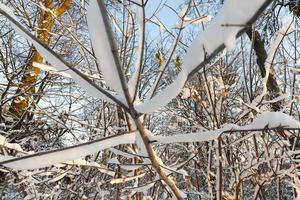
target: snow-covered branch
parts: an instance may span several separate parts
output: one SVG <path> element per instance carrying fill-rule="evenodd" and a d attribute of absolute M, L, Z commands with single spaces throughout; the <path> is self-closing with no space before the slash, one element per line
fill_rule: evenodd
<path fill-rule="evenodd" d="M 152 136 L 151 140 L 158 143 L 165 144 L 175 143 L 182 142 L 201 142 L 213 140 L 218 138 L 221 134 L 226 132 L 231 133 L 229 132 L 248 131 L 252 131 L 276 129 L 294 129 L 292 130 L 299 129 L 300 131 L 300 122 L 297 121 L 290 116 L 280 112 L 264 112 L 254 119 L 252 123 L 244 126 L 240 126 L 233 124 L 227 124 L 223 126 L 223 128 L 211 131 L 195 133 L 175 135 L 169 136 Z"/>
<path fill-rule="evenodd" d="M 134 132 L 125 134 L 112 136 L 77 145 L 65 148 L 54 150 L 47 151 L 25 156 L 12 159 L 9 157 L 5 162 L 3 157 L 0 165 L 14 169 L 18 170 L 33 169 L 41 168 L 45 167 L 66 161 L 75 160 L 84 156 L 92 154 L 105 149 L 123 144 L 134 144 L 136 140 L 136 132 Z"/>
<path fill-rule="evenodd" d="M 145 113 L 153 112 L 168 103 L 179 94 L 185 83 L 191 76 L 209 62 L 219 53 L 225 48 L 230 49 L 234 47 L 236 37 L 240 35 L 247 27 L 251 25 L 269 4 L 272 0 L 255 0 L 251 1 L 243 0 L 232 0 L 230 1 L 226 1 L 216 17 L 206 30 L 193 41 L 183 61 L 182 70 L 175 79 L 173 83 L 166 88 L 151 99 L 135 106 L 138 112 Z"/>
<path fill-rule="evenodd" d="M 42 54 L 46 60 L 50 63 L 59 71 L 63 71 L 71 75 L 71 76 L 78 85 L 84 89 L 87 93 L 93 97 L 109 101 L 110 102 L 114 102 L 118 104 L 127 110 L 127 105 L 126 107 L 124 99 L 119 96 L 113 94 L 99 86 L 92 81 L 87 76 L 71 65 L 64 60 L 63 60 L 61 56 L 57 55 L 51 48 L 41 42 L 22 25 L 14 14 L 11 9 L 4 5 L 0 3 L 0 13 L 6 17 L 10 21 L 12 26 L 18 33 L 24 37 L 29 41 L 36 47 L 40 54 Z"/>

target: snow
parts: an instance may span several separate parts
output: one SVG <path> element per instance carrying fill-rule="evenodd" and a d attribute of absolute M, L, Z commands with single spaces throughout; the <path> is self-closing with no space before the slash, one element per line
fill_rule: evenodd
<path fill-rule="evenodd" d="M 189 5 L 184 5 L 180 11 L 179 11 L 178 15 L 180 18 L 184 18 L 184 17 L 187 13 L 189 7 L 187 6 Z"/>
<path fill-rule="evenodd" d="M 268 92 L 267 83 L 270 73 L 272 69 L 272 65 L 274 64 L 274 60 L 276 52 L 279 46 L 282 42 L 285 35 L 292 31 L 291 26 L 291 24 L 285 23 L 283 23 L 283 25 L 280 31 L 278 32 L 274 42 L 272 43 L 270 53 L 269 51 L 268 56 L 265 63 L 266 74 L 262 81 L 263 87 L 263 89 L 260 95 L 259 95 L 249 104 L 243 103 L 247 106 L 252 109 L 258 111 L 256 112 L 260 112 L 260 110 L 257 106 L 261 103 L 264 97 L 267 93 Z M 284 94 L 270 101 L 266 101 L 263 103 L 272 103 L 281 100 L 281 98 L 286 98 L 286 95 L 285 97 Z M 245 111 L 241 116 L 244 116 L 249 111 Z"/>
<path fill-rule="evenodd" d="M 124 183 L 127 182 L 135 180 L 135 179 L 144 177 L 146 174 L 147 173 L 142 173 L 144 174 L 140 174 L 136 176 L 123 178 L 114 179 L 110 181 L 110 184 Z"/>
<path fill-rule="evenodd" d="M 143 33 L 144 35 L 145 29 L 144 31 L 143 19 L 145 18 L 144 14 L 143 7 L 139 6 L 137 6 L 136 16 L 136 20 L 138 25 L 138 35 L 139 39 L 138 40 L 138 44 L 136 50 L 137 53 L 135 67 L 135 71 L 132 76 L 128 82 L 129 94 L 130 92 L 131 97 L 134 97 L 135 93 L 138 88 L 138 84 L 139 76 L 141 72 L 142 63 L 143 61 L 144 49 L 143 44 L 144 46 L 144 41 L 145 39 Z M 138 0 L 137 3 L 141 5 L 143 0 Z"/>
<path fill-rule="evenodd" d="M 96 162 L 89 162 L 85 160 L 81 159 L 78 159 L 76 160 L 64 162 L 64 164 L 76 166 L 81 167 L 93 167 L 98 169 L 98 171 L 105 174 L 113 177 L 114 175 L 115 177 L 115 173 L 114 171 L 110 171 L 107 167 L 100 164 Z"/>
<path fill-rule="evenodd" d="M 6 156 L 0 155 L 0 162 L 6 161 L 14 158 L 13 156 Z"/>
<path fill-rule="evenodd" d="M 48 72 L 52 74 L 55 74 L 60 75 L 67 78 L 72 78 L 71 75 L 65 72 L 61 72 L 59 71 L 55 68 L 48 65 L 43 64 L 35 62 L 34 61 L 33 66 L 39 68 L 44 71 Z"/>
<path fill-rule="evenodd" d="M 143 200 L 152 200 L 154 199 L 150 196 L 145 196 L 144 195 Z"/>
<path fill-rule="evenodd" d="M 147 149 L 142 138 L 140 134 L 137 134 L 136 138 L 136 142 L 138 149 L 138 153 L 139 155 L 144 157 L 148 157 L 148 154 Z"/>
<path fill-rule="evenodd" d="M 200 63 L 204 62 L 206 54 L 209 55 L 224 44 L 228 50 L 229 49 L 233 48 L 236 35 L 253 16 L 256 11 L 266 2 L 261 0 L 254 0 L 250 1 L 246 0 L 227 0 L 215 18 L 206 30 L 193 41 L 191 46 L 188 50 L 183 61 L 182 70 L 178 75 L 174 82 L 158 94 L 151 99 L 135 106 L 137 111 L 143 113 L 148 113 L 153 112 L 165 105 L 178 95 L 185 83 L 189 75 Z"/>
<path fill-rule="evenodd" d="M 186 99 L 190 97 L 191 97 L 191 89 L 187 88 L 185 88 L 182 90 L 182 94 L 181 99 Z"/>
<path fill-rule="evenodd" d="M 48 182 L 50 183 L 54 183 L 60 180 L 66 176 L 67 174 L 67 172 L 63 172 L 65 173 L 62 173 L 57 176 Z"/>
<path fill-rule="evenodd" d="M 5 5 L 1 3 L 0 4 L 0 12 L 3 13 L 3 12 L 8 14 L 11 18 L 14 18 L 12 19 L 18 22 L 19 20 L 18 19 L 10 8 Z"/>
<path fill-rule="evenodd" d="M 113 103 L 113 101 L 101 92 L 94 86 L 89 83 L 89 82 L 85 80 L 89 78 L 87 77 L 75 68 L 71 66 L 70 66 L 52 51 L 51 49 L 47 48 L 43 45 L 30 33 L 25 29 L 11 10 L 11 9 L 4 5 L 0 3 L 0 12 L 10 17 L 9 20 L 10 21 L 12 26 L 17 33 L 24 37 L 35 46 L 40 54 L 53 66 L 59 71 L 68 71 L 68 72 L 77 84 L 86 91 L 89 95 L 93 97 L 102 99 Z M 124 98 L 122 98 L 119 96 L 113 95 L 114 97 L 124 103 L 125 102 Z"/>
<path fill-rule="evenodd" d="M 284 37 L 287 33 L 291 31 L 291 24 L 285 23 L 284 23 L 281 30 L 278 33 L 276 38 L 271 47 L 271 49 L 266 60 L 265 64 L 266 74 L 264 78 L 263 79 L 263 91 L 261 95 L 260 96 L 260 101 L 264 96 L 266 93 L 267 95 L 267 83 L 270 73 L 271 68 L 272 70 L 272 65 L 273 65 L 276 52 Z"/>
<path fill-rule="evenodd" d="M 296 75 L 300 75 L 300 68 L 292 68 L 291 71 L 293 73 Z"/>
<path fill-rule="evenodd" d="M 12 150 L 16 150 L 18 152 L 24 152 L 20 145 L 16 143 L 9 143 L 7 142 L 5 137 L 1 135 L 0 136 L 0 147 L 4 147 L 8 148 Z"/>
<path fill-rule="evenodd" d="M 92 43 L 97 60 L 100 65 L 101 71 L 104 77 L 104 79 L 108 86 L 115 90 L 122 96 L 124 95 L 121 83 L 116 64 L 114 58 L 111 45 L 109 41 L 109 37 L 107 33 L 106 28 L 110 27 L 106 27 L 101 13 L 100 8 L 98 1 L 90 1 L 90 5 L 87 14 L 87 21 L 90 35 Z"/>
<path fill-rule="evenodd" d="M 131 144 L 135 143 L 136 139 L 136 132 L 124 134 L 108 138 L 101 140 L 97 140 L 92 142 L 63 149 L 44 152 L 13 159 L 12 160 L 8 160 L 4 162 L 0 162 L 0 166 L 1 165 L 14 169 L 19 170 L 34 169 L 46 167 L 52 165 L 66 161 L 74 160 L 84 156 L 89 155 L 108 148 L 119 145 L 124 144 Z"/>
<path fill-rule="evenodd" d="M 288 98 L 289 96 L 289 94 L 285 93 L 287 94 L 283 94 L 271 100 L 265 101 L 264 99 L 263 103 L 276 103 L 276 102 L 284 100 Z"/>
<path fill-rule="evenodd" d="M 137 152 L 133 152 L 131 153 L 136 153 L 140 156 L 144 157 L 148 157 L 148 152 L 140 133 L 136 135 L 136 142 L 138 149 L 137 147 Z M 133 119 L 132 118 L 131 116 L 130 118 L 130 123 L 132 126 L 132 127 L 134 130 L 137 129 L 137 128 Z M 139 117 L 142 122 L 143 120 L 143 116 L 141 116 Z M 152 133 L 151 132 L 147 130 L 146 130 L 148 135 Z"/>
<path fill-rule="evenodd" d="M 117 157 L 112 157 L 114 158 L 109 159 L 107 163 L 110 164 L 115 164 L 119 165 L 120 163 Z"/>
<path fill-rule="evenodd" d="M 162 31 L 165 31 L 166 29 L 165 25 L 155 16 L 154 15 L 151 19 L 151 21 L 159 26 Z"/>
<path fill-rule="evenodd" d="M 140 104 L 135 105 L 135 108 L 138 112 L 143 113 L 150 113 L 155 111 L 164 105 L 165 105 L 170 101 L 177 96 L 177 95 L 181 90 L 184 85 L 184 84 L 187 79 L 187 74 L 181 72 L 177 77 L 174 82 L 166 88 L 166 89 L 159 93 L 151 99 L 150 100 Z"/>
<path fill-rule="evenodd" d="M 126 158 L 131 159 L 135 157 L 135 155 L 127 153 L 123 151 L 117 150 L 119 149 L 112 148 L 108 149 L 113 153 L 117 155 L 120 155 Z"/>
<path fill-rule="evenodd" d="M 239 126 L 234 124 L 227 124 L 223 126 L 223 128 L 211 131 L 196 133 L 184 134 L 168 136 L 151 136 L 151 140 L 162 144 L 166 144 L 180 142 L 201 142 L 208 141 L 216 139 L 223 133 L 227 131 L 248 131 L 269 128 L 269 129 L 282 127 L 280 128 L 295 129 L 300 129 L 300 122 L 297 121 L 290 116 L 280 112 L 264 112 L 254 119 L 252 123 L 248 125 L 243 126 Z"/>
<path fill-rule="evenodd" d="M 147 184 L 143 186 L 141 186 L 134 188 L 126 188 L 124 189 L 128 189 L 133 192 L 143 192 L 144 193 L 145 192 L 154 186 L 155 182 L 154 182 Z"/>
<path fill-rule="evenodd" d="M 206 15 L 202 16 L 201 16 L 197 18 L 193 19 L 187 19 L 185 18 L 184 20 L 191 24 L 202 24 L 206 19 L 206 21 L 210 21 L 212 17 L 208 15 L 209 16 L 204 16 Z"/>
<path fill-rule="evenodd" d="M 132 171 L 136 170 L 142 167 L 142 165 L 140 164 L 121 164 L 120 166 L 123 170 Z"/>

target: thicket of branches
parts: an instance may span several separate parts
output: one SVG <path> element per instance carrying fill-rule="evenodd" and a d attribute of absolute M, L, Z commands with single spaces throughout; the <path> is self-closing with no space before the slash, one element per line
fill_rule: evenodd
<path fill-rule="evenodd" d="M 1 0 L 0 12 L 0 191 L 2 199 L 228 199 L 289 199 L 300 198 L 299 160 L 300 145 L 299 136 L 300 123 L 299 102 L 299 30 L 300 0 L 228 0 L 224 1 L 188 0 L 175 7 L 171 1 L 137 0 L 114 1 L 94 0 Z M 164 12 L 173 13 L 176 24 L 171 23 Z"/>

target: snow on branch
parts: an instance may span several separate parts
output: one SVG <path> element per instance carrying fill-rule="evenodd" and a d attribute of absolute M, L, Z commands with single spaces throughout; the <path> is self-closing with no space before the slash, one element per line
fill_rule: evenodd
<path fill-rule="evenodd" d="M 77 160 L 70 161 L 64 162 L 63 163 L 63 164 L 72 166 L 83 167 L 87 167 L 94 168 L 98 169 L 98 171 L 104 174 L 108 175 L 112 177 L 114 177 L 116 173 L 113 171 L 109 170 L 107 166 L 100 164 L 96 162 L 90 162 L 83 159 L 79 159 Z"/>
<path fill-rule="evenodd" d="M 145 24 L 144 20 L 145 18 L 145 14 L 144 7 L 142 6 L 137 6 L 136 15 L 136 19 L 138 26 L 138 43 L 136 48 L 137 56 L 135 66 L 135 70 L 132 76 L 128 82 L 129 91 L 131 96 L 135 99 L 137 96 L 138 98 L 137 93 L 138 85 L 142 68 L 143 60 L 144 56 L 144 52 L 145 34 Z M 138 0 L 137 3 L 141 5 L 143 4 L 143 0 Z"/>
<path fill-rule="evenodd" d="M 63 162 L 77 159 L 84 156 L 92 154 L 105 149 L 119 145 L 126 144 L 134 144 L 136 140 L 136 132 L 132 132 L 125 134 L 112 136 L 85 143 L 61 149 L 47 151 L 25 156 L 12 159 L 10 157 L 6 160 L 2 157 L 0 164 L 1 165 L 17 170 L 21 170 L 34 169 L 46 167 L 52 165 Z"/>
<path fill-rule="evenodd" d="M 17 151 L 18 152 L 24 152 L 20 145 L 15 143 L 11 143 L 7 142 L 6 138 L 4 136 L 0 135 L 0 149 L 4 147 L 5 148 L 6 148 Z"/>
<path fill-rule="evenodd" d="M 188 50 L 183 61 L 182 70 L 171 85 L 170 85 L 151 99 L 135 106 L 138 112 L 145 113 L 153 112 L 168 103 L 179 94 L 189 76 L 190 77 L 225 48 L 230 50 L 235 44 L 235 38 L 239 35 L 256 20 L 258 16 L 269 4 L 271 0 L 230 0 L 226 1 L 216 17 L 207 29 L 193 41 L 191 46 Z"/>
<path fill-rule="evenodd" d="M 59 71 L 55 68 L 51 66 L 48 66 L 48 65 L 35 62 L 34 61 L 33 66 L 47 72 L 52 74 L 56 74 L 67 78 L 72 78 L 71 75 L 65 72 L 61 71 Z"/>
<path fill-rule="evenodd" d="M 92 43 L 97 60 L 100 65 L 101 71 L 105 80 L 107 85 L 113 89 L 114 89 L 124 98 L 121 81 L 118 72 L 116 62 L 114 58 L 114 52 L 111 51 L 116 51 L 115 47 L 112 47 L 110 41 L 109 34 L 106 29 L 110 28 L 105 24 L 98 0 L 93 0 L 95 1 L 90 1 L 89 9 L 87 13 L 87 21 L 90 35 Z"/>
<path fill-rule="evenodd" d="M 277 32 L 277 35 L 274 41 L 271 46 L 270 53 L 269 51 L 268 56 L 265 62 L 265 66 L 266 74 L 263 78 L 262 83 L 263 89 L 261 93 L 249 104 L 244 103 L 246 106 L 258 112 L 260 112 L 260 110 L 258 106 L 263 103 L 273 103 L 281 100 L 286 98 L 288 96 L 285 94 L 281 95 L 276 98 L 272 100 L 267 101 L 263 101 L 263 100 L 265 96 L 268 92 L 268 82 L 270 75 L 271 72 L 272 74 L 272 69 L 274 62 L 275 57 L 278 47 L 282 44 L 284 37 L 294 30 L 293 29 L 292 30 L 291 23 L 284 23 L 280 31 Z M 248 112 L 248 110 L 245 110 L 241 115 L 241 117 L 245 116 Z"/>
<path fill-rule="evenodd" d="M 300 129 L 300 122 L 297 121 L 290 116 L 286 114 L 279 112 L 264 112 L 254 119 L 252 123 L 248 125 L 243 126 L 239 126 L 234 124 L 226 124 L 223 128 L 212 131 L 203 132 L 197 133 L 184 134 L 168 136 L 152 136 L 151 141 L 163 144 L 167 144 L 181 142 L 201 142 L 213 140 L 218 138 L 221 134 L 225 132 L 240 131 L 249 131 L 274 129 L 278 128 L 287 129 Z"/>
<path fill-rule="evenodd" d="M 35 46 L 40 54 L 53 66 L 59 71 L 63 71 L 71 75 L 75 82 L 89 94 L 93 97 L 102 99 L 110 102 L 114 102 L 120 105 L 125 109 L 128 110 L 124 103 L 124 102 L 120 96 L 114 95 L 108 91 L 100 87 L 92 81 L 84 74 L 77 69 L 72 66 L 65 61 L 50 48 L 42 43 L 21 24 L 10 8 L 0 3 L 0 13 L 4 15 L 10 22 L 14 30 L 24 37 Z"/>
<path fill-rule="evenodd" d="M 267 83 L 270 75 L 271 69 L 274 63 L 275 55 L 277 51 L 278 48 L 283 41 L 284 37 L 290 32 L 292 31 L 291 26 L 291 22 L 290 24 L 286 23 L 284 23 L 281 29 L 277 34 L 277 36 L 271 47 L 270 51 L 266 60 L 265 65 L 266 74 L 264 78 L 263 79 L 263 90 L 262 94 L 258 97 L 258 102 L 260 102 L 267 93 L 268 92 Z"/>

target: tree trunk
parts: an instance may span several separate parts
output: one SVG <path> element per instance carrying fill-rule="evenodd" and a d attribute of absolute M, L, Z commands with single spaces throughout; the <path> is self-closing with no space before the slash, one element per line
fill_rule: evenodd
<path fill-rule="evenodd" d="M 25 67 L 25 72 L 22 78 L 16 93 L 18 94 L 22 93 L 21 95 L 13 99 L 10 109 L 10 112 L 14 115 L 19 118 L 25 118 L 29 105 L 30 94 L 31 95 L 35 93 L 35 85 L 37 82 L 38 77 L 40 73 L 40 69 L 33 66 L 34 62 L 38 63 L 42 63 L 43 58 L 35 48 L 33 48 L 31 54 L 30 52 L 30 57 Z M 47 10 L 42 10 L 40 18 L 37 29 L 37 37 L 43 44 L 49 45 L 51 40 L 51 36 L 49 33 L 52 29 L 54 25 L 55 18 L 60 16 L 70 9 L 73 0 L 65 0 L 63 4 L 59 7 L 55 9 L 53 13 L 49 11 L 53 5 L 53 0 L 43 0 L 43 4 Z"/>

